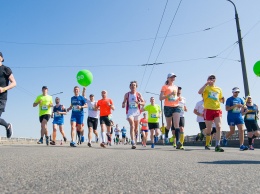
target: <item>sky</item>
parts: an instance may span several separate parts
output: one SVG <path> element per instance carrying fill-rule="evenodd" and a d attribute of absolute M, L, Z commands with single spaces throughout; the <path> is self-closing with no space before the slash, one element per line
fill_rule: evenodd
<path fill-rule="evenodd" d="M 239 51 L 234 8 L 232 4 L 225 0 L 169 0 L 166 6 L 166 0 L 98 0 L 94 1 L 86 0 L 53 0 L 0 0 L 1 10 L 0 50 L 3 54 L 5 59 L 4 65 L 9 66 L 12 70 L 17 83 L 17 87 L 8 92 L 8 100 L 6 110 L 1 116 L 8 122 L 12 122 L 14 129 L 14 137 L 25 137 L 40 138 L 40 125 L 38 117 L 38 107 L 34 109 L 32 105 L 37 96 L 41 94 L 41 87 L 46 84 L 49 89 L 49 94 L 63 93 L 55 96 L 60 96 L 62 104 L 67 108 L 70 104 L 70 99 L 73 95 L 73 87 L 77 85 L 76 75 L 79 70 L 86 69 L 92 72 L 94 78 L 92 84 L 87 87 L 87 94 L 94 93 L 96 101 L 101 99 L 101 90 L 108 90 L 108 97 L 114 101 L 115 107 L 113 114 L 113 119 L 121 129 L 124 125 L 129 132 L 129 127 L 122 104 L 124 94 L 129 91 L 129 83 L 135 79 L 138 83 L 138 90 L 148 103 L 151 96 L 155 97 L 156 103 L 160 104 L 159 97 L 160 90 L 167 78 L 167 74 L 172 72 L 177 75 L 175 84 L 182 87 L 182 93 L 185 98 L 188 111 L 185 115 L 186 122 L 185 131 L 186 135 L 194 135 L 200 131 L 193 111 L 196 103 L 202 99 L 198 91 L 206 82 L 208 75 L 215 74 L 217 78 L 216 85 L 221 88 L 226 99 L 232 95 L 232 88 L 236 86 L 241 90 L 240 97 L 245 97 Z M 253 72 L 253 65 L 260 60 L 260 27 L 259 0 L 242 1 L 233 0 L 237 7 L 242 35 L 249 87 L 252 98 L 255 104 L 260 104 L 260 94 L 257 90 L 260 80 Z M 65 132 L 69 138 L 70 130 L 70 112 L 65 118 Z M 226 119 L 227 114 L 222 104 L 223 116 L 222 130 L 229 130 Z M 0 136 L 5 136 L 5 129 L 1 127 Z M 48 124 L 48 130 L 52 131 L 52 119 Z M 143 66 L 143 64 L 163 63 L 159 65 Z M 87 113 L 83 121 L 86 125 Z M 58 138 L 62 138 L 59 133 Z"/>

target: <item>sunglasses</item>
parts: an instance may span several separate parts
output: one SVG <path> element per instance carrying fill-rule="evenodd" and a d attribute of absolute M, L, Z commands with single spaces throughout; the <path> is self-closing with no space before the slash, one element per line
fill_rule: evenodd
<path fill-rule="evenodd" d="M 208 79 L 212 80 L 216 78 L 215 77 L 211 77 Z"/>
<path fill-rule="evenodd" d="M 236 93 L 241 93 L 239 92 L 233 92 Z"/>

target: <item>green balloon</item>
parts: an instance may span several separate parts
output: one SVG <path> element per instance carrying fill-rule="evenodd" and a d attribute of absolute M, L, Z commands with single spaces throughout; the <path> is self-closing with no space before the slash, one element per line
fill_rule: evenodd
<path fill-rule="evenodd" d="M 260 61 L 257 61 L 254 65 L 253 69 L 254 73 L 258 76 L 260 76 Z"/>
<path fill-rule="evenodd" d="M 91 72 L 88 70 L 80 70 L 77 74 L 77 78 L 76 76 L 78 83 L 82 86 L 87 86 L 91 84 L 93 80 L 93 76 Z"/>

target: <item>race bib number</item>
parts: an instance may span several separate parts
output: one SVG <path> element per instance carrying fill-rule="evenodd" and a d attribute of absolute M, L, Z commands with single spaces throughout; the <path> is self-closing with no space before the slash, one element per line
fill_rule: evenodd
<path fill-rule="evenodd" d="M 214 100 L 217 100 L 218 98 L 218 93 L 216 92 L 210 91 L 208 95 L 208 97 Z"/>
<path fill-rule="evenodd" d="M 80 110 L 77 105 L 74 105 L 73 107 L 73 111 L 80 111 Z"/>
<path fill-rule="evenodd" d="M 142 123 L 142 125 L 143 127 L 147 127 L 148 126 L 147 123 Z"/>
<path fill-rule="evenodd" d="M 54 117 L 61 117 L 61 114 L 60 114 L 56 112 L 54 113 Z"/>
<path fill-rule="evenodd" d="M 157 114 L 151 114 L 151 118 L 157 118 Z"/>
<path fill-rule="evenodd" d="M 41 110 L 48 110 L 48 106 L 47 105 L 43 105 L 41 108 Z"/>
<path fill-rule="evenodd" d="M 132 109 L 136 109 L 137 108 L 137 104 L 134 102 L 132 102 L 129 104 L 129 108 Z"/>
<path fill-rule="evenodd" d="M 231 111 L 234 113 L 240 113 L 240 108 L 236 107 Z"/>
<path fill-rule="evenodd" d="M 94 107 L 89 107 L 88 109 L 91 111 L 95 110 L 94 109 Z"/>
<path fill-rule="evenodd" d="M 247 114 L 246 117 L 247 120 L 255 120 L 255 115 L 253 114 Z"/>

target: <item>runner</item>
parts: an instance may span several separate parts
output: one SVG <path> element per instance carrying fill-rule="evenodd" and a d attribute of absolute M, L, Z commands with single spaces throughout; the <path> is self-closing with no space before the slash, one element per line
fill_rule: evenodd
<path fill-rule="evenodd" d="M 164 112 L 166 120 L 167 125 L 165 129 L 165 143 L 167 144 L 169 140 L 168 139 L 168 134 L 171 127 L 173 125 L 176 131 L 175 134 L 177 134 L 176 139 L 179 139 L 180 127 L 179 129 L 180 115 L 181 110 L 179 106 L 179 101 L 183 100 L 182 99 L 180 95 L 180 97 L 177 96 L 178 88 L 174 83 L 176 76 L 174 73 L 169 73 L 167 77 L 167 80 L 161 90 L 160 97 L 160 101 L 165 100 L 164 103 Z M 182 145 L 179 141 L 177 147 L 180 148 Z M 172 125 L 172 119 L 173 117 L 174 122 Z"/>
<path fill-rule="evenodd" d="M 165 144 L 164 140 L 165 136 L 164 138 L 165 134 L 165 127 L 164 123 L 162 123 L 162 127 L 160 128 L 161 134 L 161 139 L 164 146 Z"/>
<path fill-rule="evenodd" d="M 13 133 L 12 125 L 11 123 L 7 123 L 3 118 L 1 118 L 2 113 L 5 112 L 5 108 L 7 100 L 7 91 L 11 89 L 16 86 L 16 81 L 13 75 L 12 70 L 8 67 L 2 64 L 3 61 L 4 63 L 4 59 L 2 54 L 0 51 L 0 125 L 4 126 L 6 130 L 6 134 L 7 138 L 11 138 Z M 10 85 L 9 83 L 10 80 Z"/>
<path fill-rule="evenodd" d="M 148 113 L 148 125 L 150 132 L 150 136 L 152 144 L 151 143 L 151 148 L 154 148 L 156 142 L 157 143 L 159 139 L 158 137 L 159 135 L 159 119 L 161 116 L 161 109 L 159 105 L 155 104 L 155 100 L 153 96 L 152 98 L 151 96 L 150 101 L 151 104 L 144 107 L 144 111 L 147 111 Z"/>
<path fill-rule="evenodd" d="M 259 117 L 259 112 L 258 107 L 257 105 L 253 103 L 252 98 L 251 96 L 247 96 L 246 99 L 246 107 L 242 107 L 242 109 L 241 111 L 244 116 L 245 125 L 248 133 L 248 138 L 249 150 L 254 150 L 253 143 L 254 139 L 260 135 L 259 127 L 257 121 Z"/>
<path fill-rule="evenodd" d="M 127 131 L 123 125 L 123 128 L 121 129 L 122 137 L 122 143 L 124 144 L 129 142 L 127 141 L 126 140 L 126 133 Z"/>
<path fill-rule="evenodd" d="M 55 100 L 56 105 L 53 108 L 53 110 L 51 116 L 53 119 L 53 130 L 52 141 L 49 143 L 52 145 L 56 145 L 56 133 L 58 126 L 61 134 L 62 134 L 65 143 L 67 141 L 67 137 L 66 139 L 65 134 L 63 129 L 64 119 L 64 115 L 66 115 L 66 108 L 62 105 L 60 103 L 60 98 L 58 97 L 56 97 Z"/>
<path fill-rule="evenodd" d="M 48 96 L 48 88 L 47 86 L 43 86 L 42 89 L 42 94 L 38 96 L 37 97 L 33 104 L 33 107 L 35 107 L 39 105 L 39 120 L 41 124 L 41 137 L 37 143 L 39 144 L 43 144 L 43 138 L 45 134 L 46 141 L 46 145 L 49 145 L 49 138 L 48 134 L 47 123 L 49 120 L 51 116 L 51 111 L 52 113 L 51 107 L 53 107 L 53 103 L 52 98 L 49 94 Z"/>
<path fill-rule="evenodd" d="M 173 146 L 177 148 L 175 149 L 179 149 L 183 150 L 185 149 L 183 145 L 184 143 L 184 138 L 185 138 L 184 134 L 184 130 L 185 122 L 184 113 L 187 112 L 186 101 L 186 100 L 183 96 L 182 98 L 181 96 L 182 88 L 180 87 L 178 87 L 178 90 L 177 97 L 181 97 L 181 98 L 181 100 L 179 102 L 179 107 L 181 108 L 179 124 L 180 131 L 180 135 L 179 136 L 177 129 L 176 131 L 173 125 L 172 129 L 176 132 L 174 133 L 176 138 L 176 142 L 173 141 Z M 176 143 L 177 141 L 177 145 L 180 145 L 176 147 Z M 178 143 L 179 142 L 181 143 Z"/>
<path fill-rule="evenodd" d="M 120 140 L 120 130 L 118 126 L 118 124 L 116 124 L 116 126 L 114 130 L 115 134 L 115 140 L 116 144 L 118 144 Z"/>
<path fill-rule="evenodd" d="M 141 128 L 142 138 L 142 144 L 145 148 L 146 146 L 148 134 L 148 122 L 147 118 L 146 113 L 143 113 L 143 117 L 140 121 Z"/>
<path fill-rule="evenodd" d="M 130 92 L 128 92 L 124 95 L 124 99 L 122 104 L 122 108 L 125 108 L 126 106 L 126 116 L 128 121 L 130 125 L 130 135 L 132 142 L 131 141 L 132 147 L 132 149 L 135 149 L 136 147 L 137 138 L 138 134 L 138 129 L 139 121 L 138 121 L 141 110 L 141 105 L 144 106 L 145 104 L 145 103 L 141 94 L 137 92 L 137 86 L 138 88 L 137 81 L 131 81 L 130 84 Z"/>
<path fill-rule="evenodd" d="M 72 147 L 76 147 L 76 140 L 75 133 L 76 127 L 80 133 L 81 131 L 82 133 L 82 126 L 84 118 L 84 113 L 83 109 L 88 107 L 85 99 L 83 96 L 79 95 L 80 89 L 78 86 L 75 86 L 74 89 L 74 95 L 75 96 L 71 97 L 71 104 L 67 111 L 68 113 L 71 109 L 72 110 L 71 117 L 71 139 L 70 146 Z M 78 126 L 75 125 L 79 124 L 78 125 Z"/>
<path fill-rule="evenodd" d="M 215 122 L 216 128 L 217 129 L 216 138 L 215 152 L 224 152 L 224 150 L 220 147 L 221 131 L 221 119 L 222 113 L 220 105 L 220 102 L 224 103 L 224 97 L 223 97 L 221 88 L 215 86 L 215 83 L 216 79 L 215 75 L 209 75 L 206 83 L 202 86 L 198 92 L 199 94 L 203 94 L 204 104 L 204 117 L 206 125 L 206 131 L 205 129 L 206 137 L 206 143 L 205 148 L 206 150 L 210 150 L 210 144 L 212 125 L 213 121 Z"/>
<path fill-rule="evenodd" d="M 223 145 L 226 146 L 227 146 L 228 138 L 229 138 L 234 134 L 235 130 L 235 126 L 237 126 L 239 133 L 240 147 L 240 151 L 248 150 L 248 147 L 244 145 L 244 131 L 243 129 L 244 125 L 244 121 L 242 116 L 241 109 L 244 105 L 244 102 L 242 98 L 238 97 L 240 91 L 238 87 L 234 87 L 232 90 L 233 95 L 227 99 L 226 104 L 226 111 L 228 111 L 227 117 L 227 121 L 230 128 L 230 130 L 226 135 L 223 140 Z"/>
<path fill-rule="evenodd" d="M 100 119 L 101 131 L 101 135 L 102 141 L 100 145 L 101 147 L 106 148 L 105 144 L 106 142 L 106 136 L 109 135 L 110 137 L 111 128 L 111 124 L 109 116 L 111 114 L 111 110 L 113 110 L 115 109 L 113 103 L 113 102 L 111 99 L 107 98 L 107 91 L 103 90 L 101 93 L 102 97 L 102 99 L 97 102 L 97 109 L 100 109 Z"/>
<path fill-rule="evenodd" d="M 96 137 L 95 139 L 97 143 L 99 138 L 98 135 L 97 129 L 98 123 L 98 118 L 97 103 L 94 99 L 94 95 L 92 94 L 89 95 L 89 99 L 86 98 L 86 87 L 83 87 L 82 97 L 83 96 L 85 98 L 88 105 L 88 117 L 87 121 L 88 129 L 88 146 L 91 147 L 92 147 L 91 140 L 92 142 L 92 133 L 94 133 Z"/>

